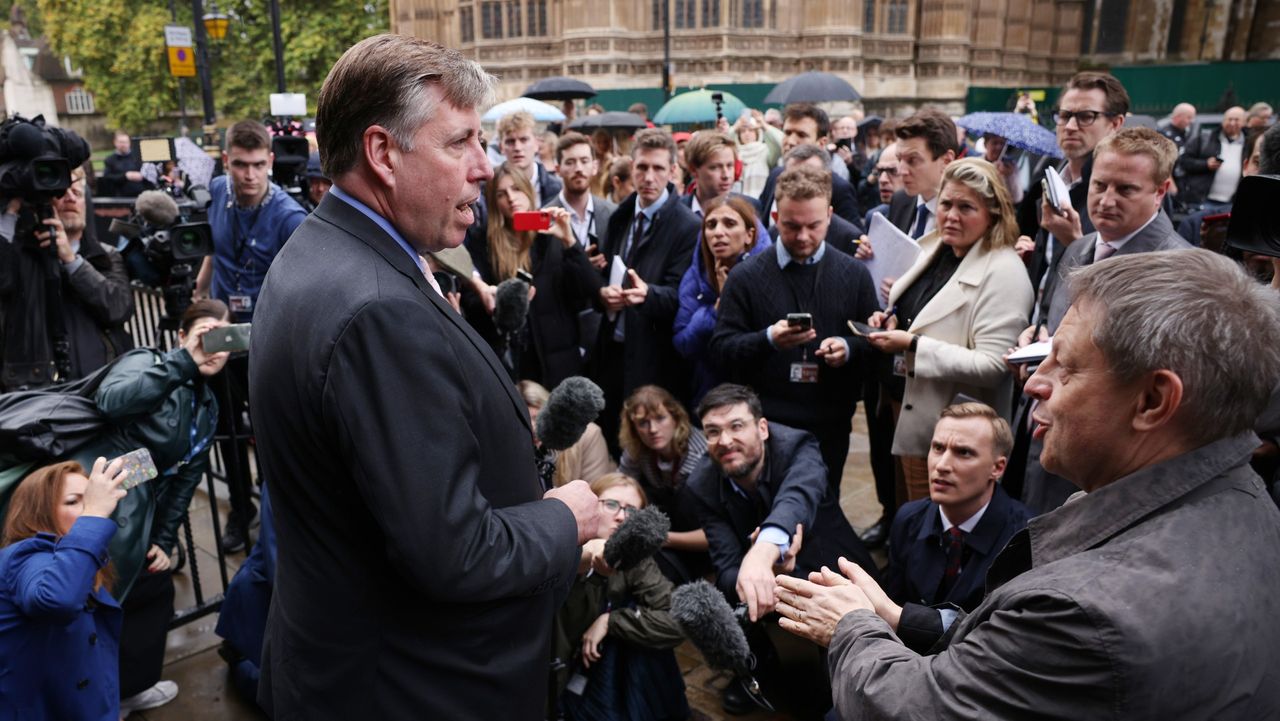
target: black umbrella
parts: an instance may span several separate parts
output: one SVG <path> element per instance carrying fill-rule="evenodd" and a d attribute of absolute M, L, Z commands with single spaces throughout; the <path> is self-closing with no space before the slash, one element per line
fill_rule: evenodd
<path fill-rule="evenodd" d="M 860 95 L 848 82 L 837 76 L 830 73 L 811 71 L 790 78 L 780 83 L 765 97 L 764 102 L 772 104 L 785 104 L 803 102 L 855 101 L 861 99 Z"/>
<path fill-rule="evenodd" d="M 568 128 L 572 130 L 590 130 L 601 129 L 638 130 L 648 127 L 644 119 L 636 114 L 627 112 L 611 111 L 594 115 L 588 115 L 577 118 L 569 124 Z"/>
<path fill-rule="evenodd" d="M 857 126 L 860 131 L 869 127 L 877 127 L 883 124 L 884 119 L 878 115 L 870 115 L 859 121 L 858 120 Z"/>
<path fill-rule="evenodd" d="M 542 100 L 566 100 L 595 97 L 597 93 L 592 86 L 585 82 L 568 77 L 558 76 L 539 80 L 528 87 L 523 95 L 527 97 Z"/>

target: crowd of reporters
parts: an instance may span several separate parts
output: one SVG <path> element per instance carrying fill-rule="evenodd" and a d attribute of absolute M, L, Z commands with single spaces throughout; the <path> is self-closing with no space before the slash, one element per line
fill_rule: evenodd
<path fill-rule="evenodd" d="M 1050 161 L 1020 152 L 1013 161 L 999 136 L 982 137 L 985 153 L 971 148 L 952 119 L 933 109 L 872 125 L 798 104 L 771 115 L 753 112 L 695 133 L 542 133 L 523 112 L 500 119 L 490 151 L 495 163 L 464 250 L 427 257 L 433 282 L 501 359 L 534 417 L 555 387 L 570 376 L 587 375 L 604 390 L 605 410 L 576 445 L 558 454 L 556 484 L 582 477 L 601 499 L 601 538 L 584 546 L 579 579 L 556 620 L 550 717 L 686 719 L 690 712 L 673 653 L 683 633 L 668 613 L 674 588 L 707 577 L 743 612 L 765 690 L 798 716 L 819 718 L 831 706 L 822 653 L 783 656 L 776 646 L 775 573 L 801 576 L 851 559 L 905 609 L 902 636 L 945 628 L 949 618 L 924 609 L 948 603 L 969 611 L 980 602 L 987 564 L 1015 531 L 1063 503 L 1074 488 L 1042 469 L 1028 420 L 1035 403 L 1019 396 L 1026 366 L 1008 361 L 1010 352 L 1053 334 L 1066 311 L 1068 273 L 1108 256 L 1220 243 L 1240 176 L 1280 173 L 1280 137 L 1260 107 L 1228 110 L 1220 131 L 1196 130 L 1181 105 L 1165 132 L 1125 127 L 1129 96 L 1111 75 L 1082 72 L 1065 85 L 1054 114 L 1068 204 L 1055 207 L 1039 181 Z M 108 420 L 100 436 L 60 463 L 40 468 L 10 462 L 0 597 L 6 648 L 28 647 L 33 629 L 64 627 L 82 644 L 46 645 L 48 664 L 74 659 L 83 669 L 31 680 L 30 703 L 59 699 L 66 717 L 105 718 L 101 710 L 140 708 L 177 692 L 159 679 L 165 624 L 174 607 L 170 566 L 178 524 L 208 463 L 215 425 L 247 424 L 247 366 L 201 349 L 203 334 L 232 322 L 249 322 L 270 261 L 328 186 L 315 167 L 300 173 L 319 193 L 295 198 L 271 181 L 272 141 L 263 124 L 246 121 L 228 131 L 224 175 L 211 182 L 212 252 L 198 272 L 173 351 L 134 350 L 124 324 L 135 314 L 124 241 L 96 236 L 89 183 L 80 169 L 40 230 L 16 200 L 0 220 L 5 365 L 0 388 L 14 392 L 90 376 L 88 393 Z M 839 507 L 854 414 L 863 404 L 880 520 L 857 535 Z M 671 520 L 662 550 L 624 572 L 604 561 L 604 543 L 626 519 L 651 504 Z M 868 231 L 877 213 L 919 244 L 921 254 L 905 272 L 876 286 L 865 264 L 877 253 Z M 150 449 L 162 476 L 124 494 L 116 465 L 103 462 L 141 446 Z M 132 194 L 147 182 L 119 135 L 101 184 Z M 725 709 L 743 713 L 757 703 L 736 679 L 724 690 Z M 937 430 L 945 425 L 977 459 L 965 466 Z M 1255 465 L 1269 471 L 1279 451 L 1265 432 Z M 1270 262 L 1241 256 L 1263 281 L 1280 281 Z M 254 508 L 243 504 L 227 533 L 245 535 Z M 54 293 L 60 298 L 56 333 L 44 309 Z M 879 568 L 868 552 L 887 543 L 888 566 Z M 76 607 L 86 594 L 97 601 L 81 614 Z M 59 366 L 56 340 L 70 341 Z"/>

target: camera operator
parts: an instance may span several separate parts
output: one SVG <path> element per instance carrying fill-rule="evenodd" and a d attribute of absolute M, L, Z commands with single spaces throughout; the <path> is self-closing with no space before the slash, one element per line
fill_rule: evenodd
<path fill-rule="evenodd" d="M 211 201 L 208 214 L 215 254 L 205 258 L 197 280 L 194 294 L 196 298 L 210 297 L 225 302 L 230 309 L 235 323 L 251 322 L 259 291 L 270 265 L 289 237 L 306 216 L 306 211 L 268 176 L 274 160 L 268 128 L 257 121 L 241 120 L 227 131 L 223 162 L 228 174 L 213 179 L 210 184 Z M 245 546 L 248 521 L 257 513 L 245 495 L 232 493 L 232 509 L 221 544 L 224 551 L 229 553 L 238 551 Z M 248 364 L 245 357 L 231 359 L 226 376 L 232 409 L 220 417 L 220 423 L 239 422 L 247 406 Z M 249 480 L 247 455 L 242 448 L 240 453 L 229 457 L 240 457 L 240 479 Z"/>
<path fill-rule="evenodd" d="M 18 118 L 8 121 L 1 131 L 6 180 L 13 186 L 0 189 L 0 195 L 9 197 L 0 220 L 0 326 L 3 330 L 3 357 L 0 361 L 0 391 L 39 387 L 84 376 L 133 346 L 122 324 L 133 315 L 134 304 L 123 261 L 116 251 L 98 242 L 88 219 L 90 205 L 83 167 L 67 173 L 88 157 L 88 146 L 76 135 L 44 127 L 41 119 L 31 122 Z M 62 157 L 43 155 L 38 162 L 61 165 L 64 181 L 49 186 L 50 164 L 34 174 L 34 161 L 13 160 L 45 151 L 56 144 Z M 40 150 L 29 153 L 36 144 L 45 146 Z"/>

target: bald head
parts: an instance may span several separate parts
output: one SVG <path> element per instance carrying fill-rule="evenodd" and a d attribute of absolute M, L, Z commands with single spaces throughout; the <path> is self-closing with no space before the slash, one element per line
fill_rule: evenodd
<path fill-rule="evenodd" d="M 1173 108 L 1170 124 L 1180 130 L 1184 130 L 1191 126 L 1195 119 L 1196 115 L 1196 108 L 1189 103 L 1180 103 Z"/>
<path fill-rule="evenodd" d="M 1236 106 L 1229 109 L 1224 113 L 1222 124 L 1222 131 L 1229 139 L 1234 140 L 1238 138 L 1244 125 L 1246 114 L 1246 110 L 1242 107 Z"/>

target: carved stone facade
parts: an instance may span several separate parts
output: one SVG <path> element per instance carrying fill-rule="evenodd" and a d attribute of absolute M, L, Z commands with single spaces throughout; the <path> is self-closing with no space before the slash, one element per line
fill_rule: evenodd
<path fill-rule="evenodd" d="M 1280 57 L 1280 3 L 1275 0 L 701 0 L 389 0 L 392 31 L 429 38 L 464 51 L 501 78 L 500 96 L 516 96 L 532 81 L 557 74 L 581 77 L 599 88 L 655 87 L 660 81 L 663 58 L 663 11 L 670 13 L 672 62 L 675 84 L 774 83 L 805 70 L 831 71 L 849 80 L 864 96 L 868 111 L 901 113 L 929 103 L 960 113 L 969 86 L 1057 86 L 1083 65 L 1200 60 L 1250 60 Z"/>

